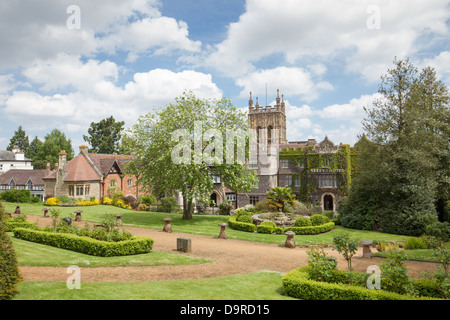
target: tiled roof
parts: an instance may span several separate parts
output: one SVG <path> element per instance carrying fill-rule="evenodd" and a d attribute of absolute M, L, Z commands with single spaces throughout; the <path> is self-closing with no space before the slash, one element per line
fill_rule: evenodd
<path fill-rule="evenodd" d="M 10 170 L 6 172 L 2 175 L 0 175 L 0 185 L 8 185 L 13 178 L 16 185 L 26 185 L 29 179 L 35 185 L 44 185 L 43 177 L 47 175 L 48 171 L 45 169 L 41 170 Z"/>
<path fill-rule="evenodd" d="M 99 154 L 87 153 L 86 156 L 81 152 L 74 158 L 66 163 L 67 175 L 63 181 L 99 181 L 103 177 L 107 175 L 113 164 L 117 161 L 120 169 L 122 169 L 122 163 L 129 161 L 134 158 L 132 156 L 120 155 Z M 52 170 L 44 179 L 56 179 L 56 170 Z"/>

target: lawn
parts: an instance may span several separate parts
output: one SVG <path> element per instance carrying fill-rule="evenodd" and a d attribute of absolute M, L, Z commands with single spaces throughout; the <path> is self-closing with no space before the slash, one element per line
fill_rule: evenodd
<path fill-rule="evenodd" d="M 121 214 L 123 225 L 142 227 L 162 230 L 164 223 L 163 219 L 167 217 L 172 218 L 171 224 L 173 232 L 179 232 L 202 235 L 213 236 L 218 236 L 220 229 L 218 223 L 227 222 L 230 216 L 210 215 L 194 215 L 192 220 L 188 220 L 182 219 L 182 215 L 178 213 L 144 212 L 133 211 L 112 206 L 98 205 L 100 206 L 70 207 L 57 207 L 61 212 L 60 217 L 64 217 L 69 216 L 74 218 L 74 211 L 83 210 L 82 217 L 83 221 L 101 222 L 106 214 Z M 295 236 L 295 245 L 325 244 L 331 244 L 333 237 L 336 232 L 343 231 L 349 232 L 352 237 L 356 237 L 362 240 L 402 241 L 406 240 L 407 236 L 403 236 L 360 230 L 348 229 L 338 226 L 335 229 L 327 233 L 315 235 Z M 240 240 L 279 244 L 284 244 L 286 237 L 285 235 L 274 235 L 242 232 L 227 228 L 227 238 Z M 22 213 L 34 215 L 43 216 L 42 208 L 42 204 L 20 204 Z M 14 212 L 16 204 L 8 203 L 3 203 L 7 211 Z"/>
<path fill-rule="evenodd" d="M 18 258 L 19 265 L 24 266 L 49 266 L 66 267 L 70 265 L 76 265 L 80 267 L 107 267 L 130 266 L 155 266 L 168 265 L 172 266 L 177 265 L 185 265 L 206 263 L 211 261 L 207 259 L 196 258 L 178 254 L 153 251 L 149 253 L 129 256 L 109 257 L 101 257 L 88 255 L 72 251 L 18 239 L 11 236 Z"/>
<path fill-rule="evenodd" d="M 296 300 L 285 295 L 281 282 L 282 274 L 274 272 L 260 272 L 213 278 L 190 280 L 114 283 L 82 283 L 79 290 L 69 290 L 64 282 L 23 282 L 19 284 L 19 291 L 13 300 L 187 300 Z"/>

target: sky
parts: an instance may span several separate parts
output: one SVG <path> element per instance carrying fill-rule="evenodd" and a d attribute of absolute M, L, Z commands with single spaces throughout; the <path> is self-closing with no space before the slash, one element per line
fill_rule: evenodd
<path fill-rule="evenodd" d="M 42 139 L 56 127 L 71 139 L 76 154 L 91 123 L 113 116 L 118 121 L 125 121 L 125 128 L 131 127 L 143 115 L 166 106 L 185 91 L 191 90 L 199 98 L 212 99 L 229 98 L 238 109 L 247 110 L 250 91 L 261 105 L 274 105 L 278 88 L 286 101 L 287 137 L 288 141 L 302 141 L 313 138 L 320 142 L 327 136 L 335 143 L 354 144 L 363 132 L 361 123 L 365 116 L 364 107 L 370 108 L 377 97 L 382 74 L 393 67 L 393 60 L 409 58 L 418 69 L 428 66 L 435 67 L 439 79 L 450 86 L 450 2 L 440 0 L 197 0 L 0 0 L 0 150 L 5 150 L 16 129 L 21 125 L 31 140 L 36 136 Z"/>

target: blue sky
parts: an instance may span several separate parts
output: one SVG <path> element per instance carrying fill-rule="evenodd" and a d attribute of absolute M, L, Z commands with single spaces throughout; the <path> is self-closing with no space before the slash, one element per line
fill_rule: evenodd
<path fill-rule="evenodd" d="M 196 0 L 108 0 L 42 0 L 0 0 L 0 127 L 0 149 L 5 149 L 20 124 L 32 140 L 36 135 L 41 139 L 54 128 L 61 130 L 71 139 L 76 153 L 91 122 L 97 122 L 111 115 L 130 126 L 136 122 L 138 117 L 170 103 L 185 90 L 191 90 L 201 98 L 228 98 L 238 107 L 247 108 L 250 90 L 262 106 L 266 104 L 273 104 L 279 89 L 287 104 L 287 135 L 290 142 L 314 138 L 320 142 L 326 135 L 334 142 L 354 144 L 362 131 L 363 107 L 370 108 L 377 95 L 380 78 L 392 64 L 394 57 L 411 59 L 418 68 L 434 66 L 441 80 L 450 85 L 450 1 L 363 0 L 359 1 L 345 0 Z M 66 9 L 75 4 L 79 12 Z"/>

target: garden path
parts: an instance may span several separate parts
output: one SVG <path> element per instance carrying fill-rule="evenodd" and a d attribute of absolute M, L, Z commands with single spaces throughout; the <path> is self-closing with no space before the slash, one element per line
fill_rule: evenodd
<path fill-rule="evenodd" d="M 174 266 L 128 267 L 111 267 L 81 268 L 82 282 L 136 282 L 209 278 L 237 274 L 264 271 L 273 271 L 283 273 L 307 264 L 307 247 L 286 248 L 282 245 L 253 242 L 230 239 L 220 239 L 216 237 L 173 232 L 169 233 L 153 229 L 125 226 L 123 228 L 135 235 L 152 237 L 155 241 L 153 250 L 180 254 L 214 260 L 211 262 L 198 265 Z M 25 281 L 48 281 L 67 282 L 68 275 L 65 267 L 43 267 L 21 266 L 20 271 Z M 362 258 L 362 247 L 352 259 L 353 270 L 365 272 L 368 266 L 381 264 L 383 259 L 379 258 Z M 407 261 L 407 267 L 413 276 L 417 276 L 418 272 L 431 271 L 438 265 L 434 263 Z M 186 237 L 192 240 L 192 253 L 186 253 L 176 252 L 176 241 L 177 237 Z M 328 255 L 336 257 L 339 269 L 346 269 L 347 263 L 339 253 L 331 248 L 324 248 Z M 51 225 L 51 219 L 29 215 L 28 220 L 37 221 L 40 226 Z M 77 222 L 82 226 L 86 222 Z"/>

